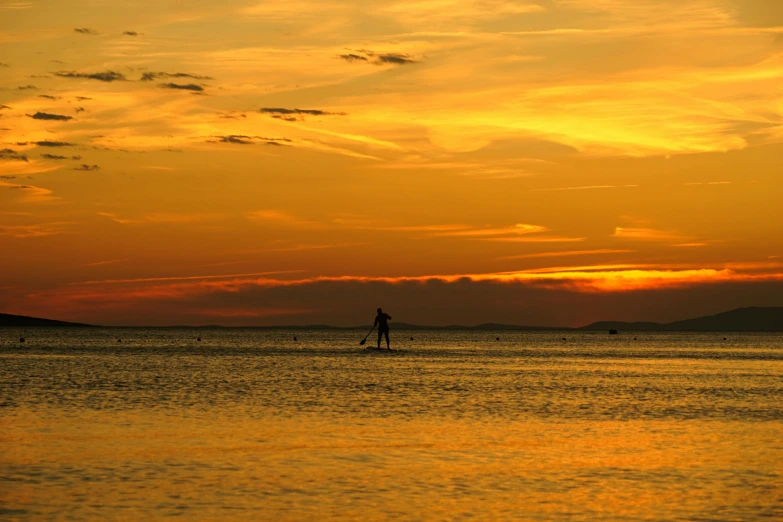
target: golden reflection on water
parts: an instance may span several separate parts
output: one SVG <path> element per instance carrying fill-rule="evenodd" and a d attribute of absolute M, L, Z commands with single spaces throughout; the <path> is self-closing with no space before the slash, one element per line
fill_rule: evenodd
<path fill-rule="evenodd" d="M 3 422 L 3 468 L 19 481 L 4 482 L 4 506 L 27 506 L 43 519 L 49 515 L 132 518 L 182 513 L 189 519 L 222 518 L 271 518 L 283 520 L 364 518 L 452 519 L 465 517 L 539 519 L 673 519 L 700 514 L 743 520 L 749 513 L 783 515 L 783 482 L 780 475 L 781 423 L 751 423 L 676 421 L 473 422 L 384 420 L 356 422 L 346 419 L 208 416 L 179 416 L 159 413 L 115 412 L 86 412 L 66 421 L 24 410 L 15 412 L 11 423 Z"/>
<path fill-rule="evenodd" d="M 455 336 L 440 345 L 389 355 L 368 355 L 344 347 L 353 336 L 338 332 L 321 335 L 347 335 L 308 349 L 280 347 L 279 340 L 237 339 L 234 330 L 207 346 L 182 346 L 175 336 L 154 331 L 157 340 L 112 346 L 86 335 L 78 341 L 41 337 L 22 349 L 0 340 L 0 520 L 146 520 L 178 515 L 187 520 L 464 520 L 783 520 L 783 337 L 750 336 L 729 347 L 700 336 L 661 336 L 640 347 L 585 333 L 567 348 L 541 334 L 528 334 L 488 350 L 471 338 Z"/>

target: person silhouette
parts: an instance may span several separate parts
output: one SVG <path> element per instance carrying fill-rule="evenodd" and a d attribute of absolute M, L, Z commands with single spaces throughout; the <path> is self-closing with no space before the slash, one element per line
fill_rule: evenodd
<path fill-rule="evenodd" d="M 390 349 L 389 332 L 389 326 L 387 321 L 392 319 L 391 316 L 383 312 L 381 308 L 377 308 L 377 315 L 374 324 L 378 326 L 378 339 L 377 346 L 380 350 L 382 336 L 386 335 L 385 336 L 387 347 L 387 349 Z"/>

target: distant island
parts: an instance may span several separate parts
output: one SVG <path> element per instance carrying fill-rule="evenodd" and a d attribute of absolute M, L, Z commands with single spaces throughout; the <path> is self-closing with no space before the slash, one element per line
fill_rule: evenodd
<path fill-rule="evenodd" d="M 0 327 L 46 327 L 50 326 L 65 327 L 89 327 L 93 325 L 46 319 L 24 316 L 0 313 Z"/>
<path fill-rule="evenodd" d="M 392 327 L 401 330 L 432 329 L 463 329 L 493 331 L 573 330 L 624 331 L 783 331 L 783 307 L 746 307 L 712 315 L 668 323 L 642 322 L 599 321 L 578 328 L 529 326 L 488 323 L 470 326 L 459 325 L 439 326 L 430 326 L 396 322 Z M 93 327 L 94 325 L 53 320 L 0 313 L 0 327 Z M 342 328 L 326 325 L 289 326 L 263 327 L 258 328 L 325 329 L 330 328 Z M 224 328 L 218 325 L 181 326 L 176 327 L 187 328 Z"/>
<path fill-rule="evenodd" d="M 580 328 L 582 330 L 588 330 L 649 331 L 783 331 L 783 307 L 748 307 L 733 310 L 713 315 L 667 323 L 603 321 L 594 323 Z"/>

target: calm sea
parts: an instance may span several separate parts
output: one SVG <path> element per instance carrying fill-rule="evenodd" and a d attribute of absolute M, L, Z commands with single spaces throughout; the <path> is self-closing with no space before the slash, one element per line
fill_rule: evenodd
<path fill-rule="evenodd" d="M 208 329 L 26 329 L 0 329 L 0 520 L 148 520 L 176 516 L 188 520 L 727 520 L 783 520 L 783 335 L 724 333 L 623 333 L 427 331 L 392 330 L 393 353 L 364 352 L 358 344 L 366 330 Z"/>

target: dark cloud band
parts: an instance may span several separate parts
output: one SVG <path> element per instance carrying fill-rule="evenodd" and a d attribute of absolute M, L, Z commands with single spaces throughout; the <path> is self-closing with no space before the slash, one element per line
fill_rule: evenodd
<path fill-rule="evenodd" d="M 283 143 L 290 143 L 293 141 L 288 138 L 272 138 L 261 136 L 235 135 L 226 135 L 224 136 L 214 136 L 217 138 L 217 142 L 222 143 L 230 143 L 244 145 L 250 145 L 254 144 L 258 141 L 270 145 L 283 145 Z"/>
<path fill-rule="evenodd" d="M 41 112 L 39 111 L 32 115 L 26 115 L 34 119 L 41 120 L 67 121 L 74 119 L 70 116 Z"/>
<path fill-rule="evenodd" d="M 101 168 L 97 165 L 93 165 L 83 164 L 82 165 L 73 169 L 73 170 L 80 171 L 96 171 L 100 169 Z"/>
<path fill-rule="evenodd" d="M 40 141 L 33 142 L 35 145 L 43 147 L 63 147 L 76 146 L 72 143 L 59 141 L 44 140 Z M 25 144 L 27 143 L 22 143 Z"/>
<path fill-rule="evenodd" d="M 178 90 L 188 90 L 193 92 L 200 93 L 204 91 L 204 89 L 202 86 L 195 84 L 185 84 L 167 83 L 163 83 L 158 85 L 163 88 Z"/>
<path fill-rule="evenodd" d="M 307 116 L 342 116 L 347 114 L 343 112 L 331 112 L 315 109 L 300 109 L 296 108 L 292 109 L 284 108 L 265 107 L 259 109 L 259 113 L 268 114 L 273 118 L 288 121 L 301 121 Z"/>
<path fill-rule="evenodd" d="M 366 62 L 369 61 L 369 57 L 356 54 L 350 53 L 348 54 L 343 54 L 339 55 L 340 58 L 345 60 L 348 61 L 354 62 L 355 61 L 362 61 Z"/>
<path fill-rule="evenodd" d="M 10 160 L 14 160 L 28 162 L 27 156 L 11 149 L 5 148 L 7 149 L 0 149 L 0 159 Z"/>
<path fill-rule="evenodd" d="M 358 50 L 357 52 L 338 55 L 341 59 L 351 62 L 360 62 L 371 63 L 377 65 L 403 65 L 419 63 L 418 60 L 414 59 L 411 55 L 402 53 L 378 53 L 368 50 Z"/>
<path fill-rule="evenodd" d="M 67 78 L 93 79 L 105 82 L 122 81 L 127 81 L 127 78 L 121 73 L 114 71 L 109 71 L 94 73 L 78 73 L 74 71 L 60 71 L 55 73 L 56 76 Z"/>
<path fill-rule="evenodd" d="M 215 79 L 209 76 L 199 75 L 189 73 L 185 73 L 151 72 L 142 74 L 141 81 L 150 81 L 161 78 L 188 78 L 200 80 L 210 80 Z"/>

